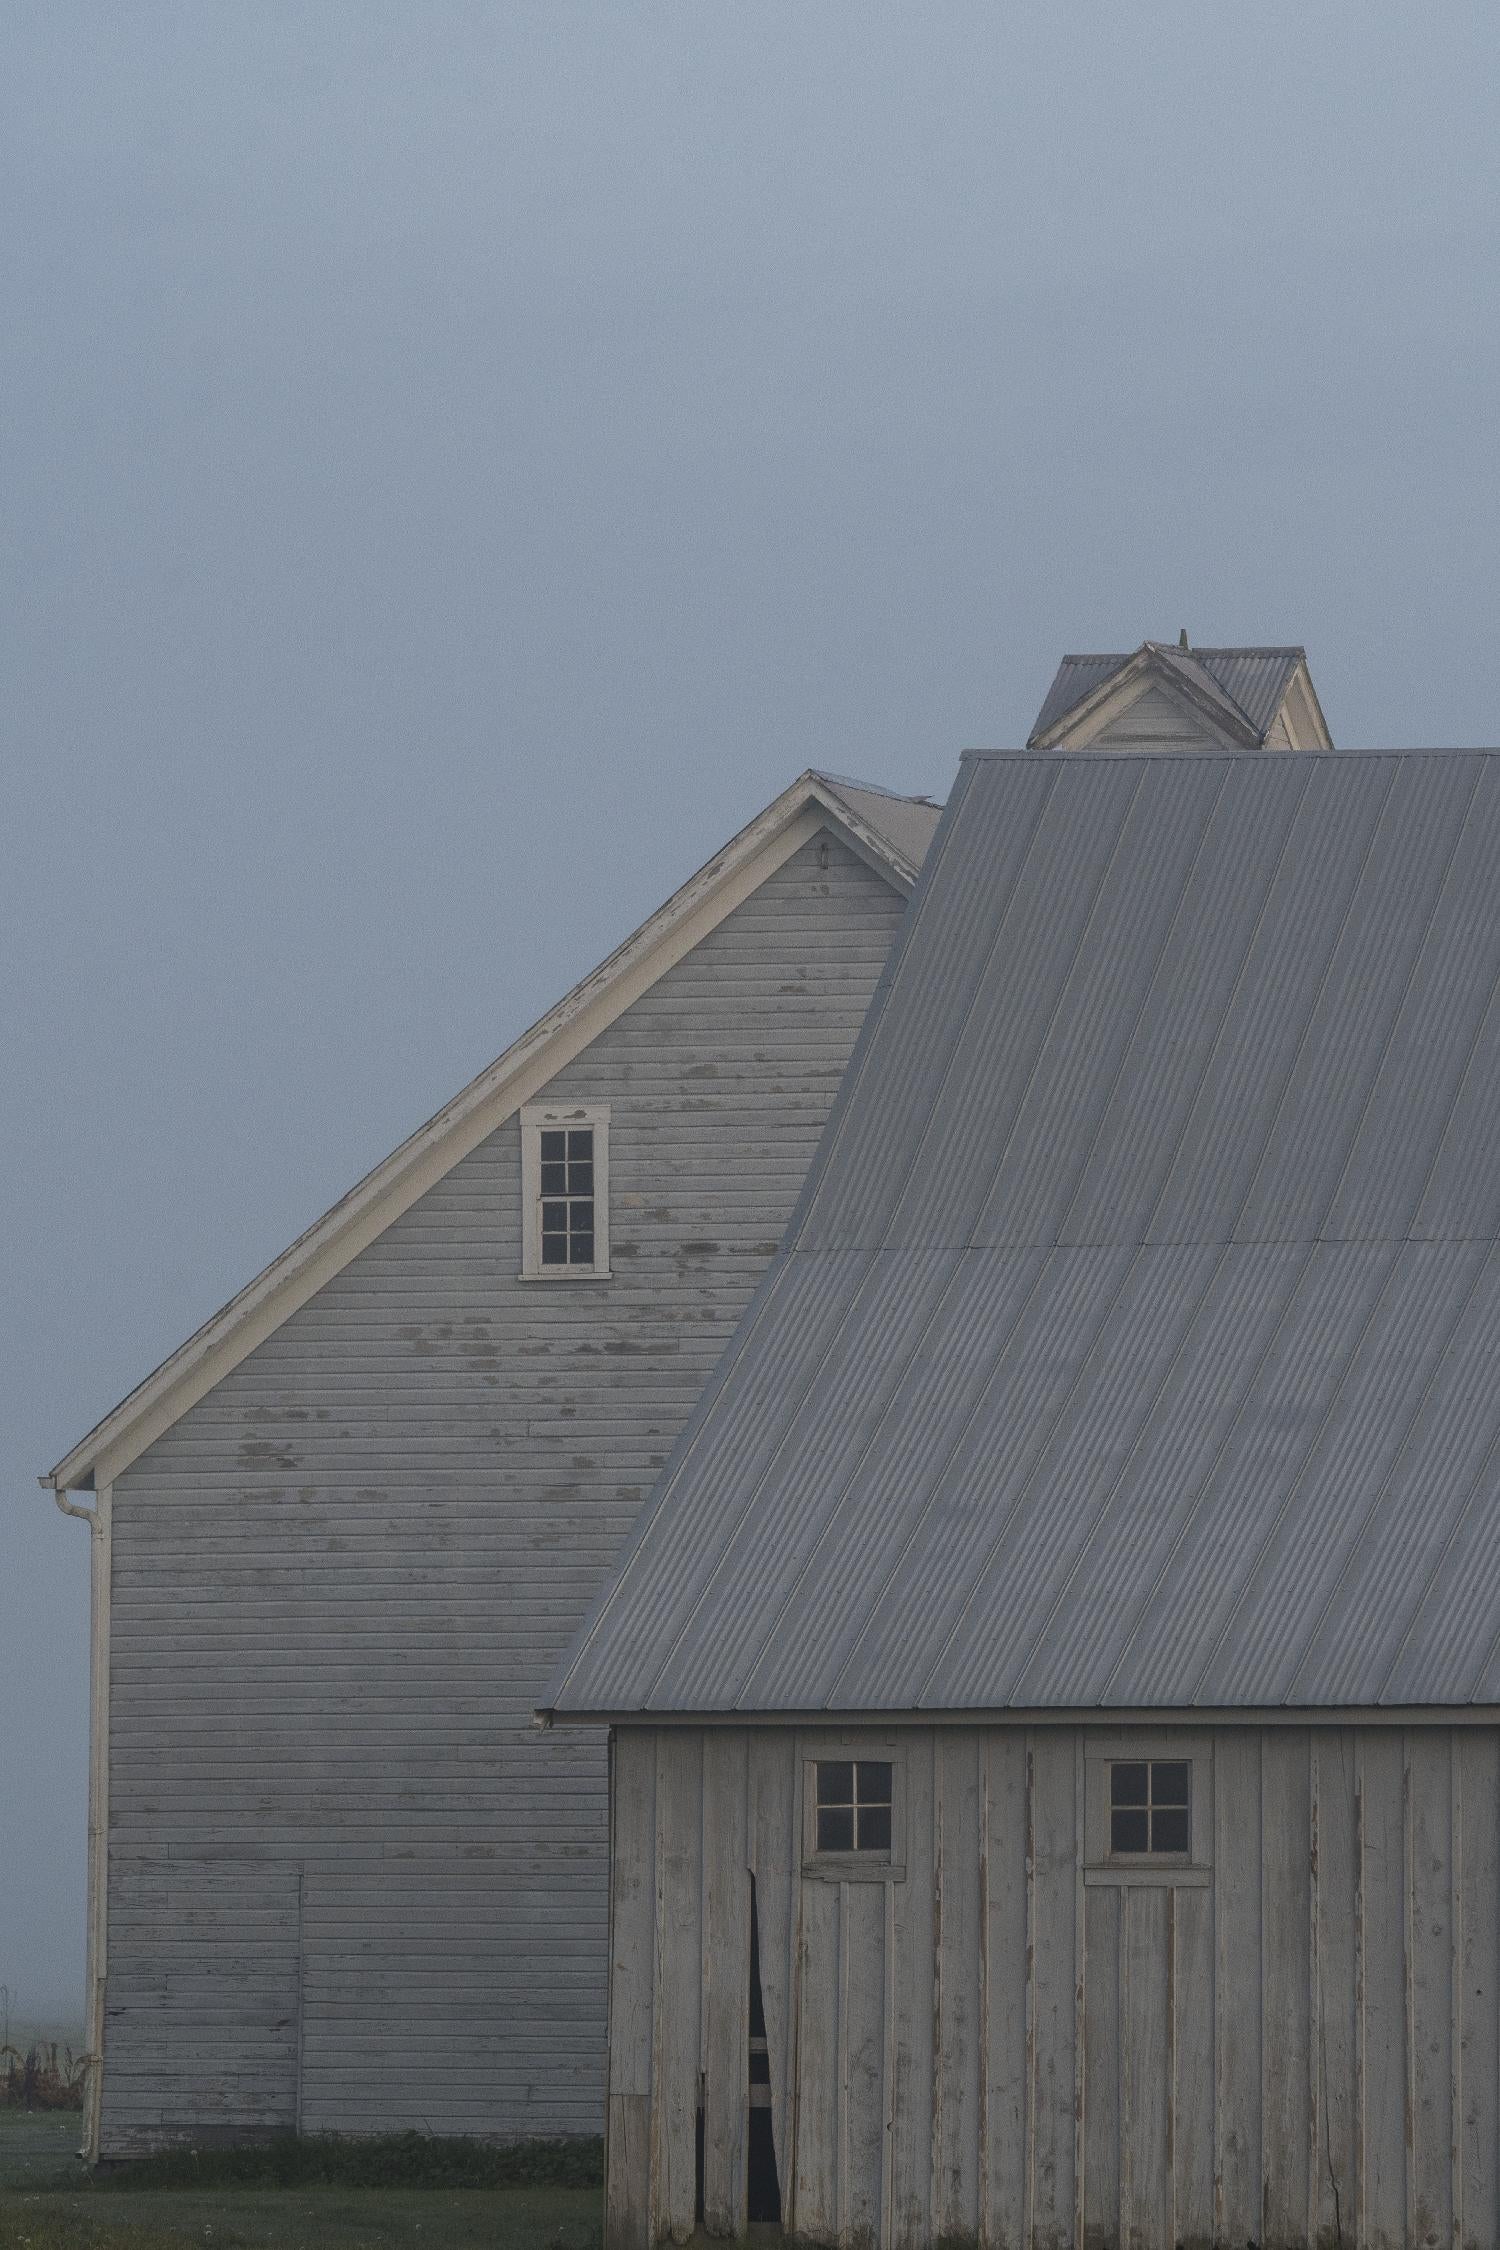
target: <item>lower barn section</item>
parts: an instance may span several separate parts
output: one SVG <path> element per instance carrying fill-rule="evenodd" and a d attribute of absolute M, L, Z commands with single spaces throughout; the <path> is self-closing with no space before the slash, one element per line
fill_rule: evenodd
<path fill-rule="evenodd" d="M 493 2139 L 597 2134 L 602 2118 L 606 1901 L 602 1835 L 524 1859 L 492 1843 L 445 1855 L 426 1850 L 258 1857 L 242 1845 L 210 1858 L 118 1859 L 110 1872 L 115 1952 L 106 2008 L 99 2153 L 113 2160 L 180 2143 L 203 2146 L 289 2131 L 369 2134 L 412 2129 Z"/>
<path fill-rule="evenodd" d="M 817 2241 L 904 2246 L 960 2237 L 1000 2246 L 1236 2244 L 1493 2245 L 1500 2236 L 1500 1734 L 1492 1727 L 965 1728 L 618 1730 L 614 1741 L 607 2243 L 614 2250 L 744 2228 L 748 2193 L 764 2193 L 750 2119 L 767 2074 L 776 2190 L 785 2229 Z M 867 1768 L 871 1850 L 848 1849 L 854 1828 L 817 1809 Z M 1166 1802 L 1157 1854 L 1133 1807 L 1152 1786 Z"/>

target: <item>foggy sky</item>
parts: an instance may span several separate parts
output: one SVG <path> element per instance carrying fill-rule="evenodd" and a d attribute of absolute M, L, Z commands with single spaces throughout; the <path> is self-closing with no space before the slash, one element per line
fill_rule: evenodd
<path fill-rule="evenodd" d="M 82 2010 L 88 1542 L 34 1479 L 212 1310 L 515 1035 L 806 764 L 943 794 L 963 747 L 1024 739 L 1060 653 L 1163 638 L 1304 642 L 1336 741 L 1377 745 L 1495 742 L 1500 13 L 1491 5 L 1042 4 L 501 4 L 9 5 L 0 12 L 0 539 L 4 792 L 0 832 L 0 1241 L 0 1976 L 23 2013 Z"/>

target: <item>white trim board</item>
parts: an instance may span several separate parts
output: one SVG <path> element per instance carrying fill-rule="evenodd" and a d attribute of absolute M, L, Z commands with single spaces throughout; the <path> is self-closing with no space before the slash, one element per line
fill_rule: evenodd
<path fill-rule="evenodd" d="M 814 836 L 828 827 L 899 892 L 910 891 L 918 869 L 905 853 L 860 815 L 829 778 L 808 770 L 741 831 L 598 967 L 430 1120 L 365 1177 L 172 1354 L 38 1481 L 59 1493 L 110 1484 L 173 1424 L 472 1150 L 504 1123 Z"/>

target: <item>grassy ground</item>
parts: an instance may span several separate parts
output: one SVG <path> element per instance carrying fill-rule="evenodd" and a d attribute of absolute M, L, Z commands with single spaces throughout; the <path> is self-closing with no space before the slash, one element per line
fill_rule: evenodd
<path fill-rule="evenodd" d="M 77 2156 L 78 2116 L 0 2112 L 0 2250 L 371 2250 L 594 2250 L 600 2234 L 601 2197 L 599 2189 L 555 2186 L 453 2188 L 318 2186 L 112 2186 L 107 2179 L 86 2184 Z"/>

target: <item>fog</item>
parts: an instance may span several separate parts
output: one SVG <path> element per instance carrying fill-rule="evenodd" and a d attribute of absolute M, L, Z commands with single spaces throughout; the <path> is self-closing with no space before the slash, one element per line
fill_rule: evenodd
<path fill-rule="evenodd" d="M 0 572 L 4 572 L 0 1381 L 0 1972 L 17 2018 L 81 2012 L 87 1707 L 87 1531 L 59 1515 L 35 1478 L 187 1333 L 596 960 L 806 764 L 941 794 L 964 746 L 1022 740 L 1061 652 L 1171 639 L 1303 642 L 1338 742 L 1471 744 L 1495 740 L 1500 14 L 1493 7 L 1105 5 L 471 5 L 13 5 L 0 28 Z"/>

